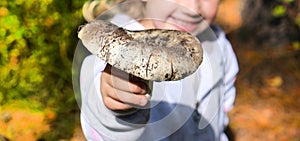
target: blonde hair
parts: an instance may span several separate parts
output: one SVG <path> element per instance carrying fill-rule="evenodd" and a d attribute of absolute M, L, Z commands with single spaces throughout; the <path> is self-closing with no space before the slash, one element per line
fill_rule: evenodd
<path fill-rule="evenodd" d="M 82 9 L 83 15 L 86 21 L 90 22 L 95 20 L 100 15 L 108 10 L 109 10 L 113 11 L 110 13 L 119 13 L 126 14 L 130 16 L 135 19 L 140 19 L 144 17 L 145 13 L 145 0 L 95 0 L 93 1 L 88 1 L 84 4 Z"/>

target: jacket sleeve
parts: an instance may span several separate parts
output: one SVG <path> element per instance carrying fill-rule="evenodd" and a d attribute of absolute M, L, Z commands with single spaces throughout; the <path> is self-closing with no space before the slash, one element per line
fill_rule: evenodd
<path fill-rule="evenodd" d="M 231 110 L 233 106 L 235 100 L 236 92 L 235 85 L 234 85 L 236 78 L 236 76 L 239 70 L 238 65 L 237 59 L 233 49 L 229 41 L 224 36 L 225 42 L 225 52 L 224 50 L 225 56 L 225 76 L 224 80 L 225 84 L 225 91 L 223 104 L 224 108 L 224 111 L 227 112 Z"/>
<path fill-rule="evenodd" d="M 145 124 L 143 122 L 147 122 L 148 110 L 139 110 L 133 113 L 121 115 L 116 114 L 115 112 L 110 110 L 104 105 L 101 94 L 100 89 L 100 77 L 106 65 L 106 63 L 94 55 L 89 55 L 91 56 L 86 57 L 82 64 L 80 76 L 80 87 L 82 95 L 81 118 L 84 118 L 84 124 L 90 126 L 86 126 L 93 129 L 83 129 L 86 137 L 88 138 L 96 135 L 100 136 L 106 140 L 124 140 L 128 139 L 133 140 L 139 137 L 143 133 Z M 92 133 L 87 131 L 93 131 Z"/>

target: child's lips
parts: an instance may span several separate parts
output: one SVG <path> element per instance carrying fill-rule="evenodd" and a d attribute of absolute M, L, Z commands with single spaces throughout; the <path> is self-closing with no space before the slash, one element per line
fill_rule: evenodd
<path fill-rule="evenodd" d="M 191 32 L 195 29 L 196 29 L 198 25 L 202 22 L 203 18 L 199 18 L 191 20 L 184 20 L 179 18 L 173 17 L 175 16 L 171 16 L 169 18 L 170 22 L 172 22 L 172 24 L 175 24 L 173 25 L 177 27 L 181 30 L 183 30 Z"/>

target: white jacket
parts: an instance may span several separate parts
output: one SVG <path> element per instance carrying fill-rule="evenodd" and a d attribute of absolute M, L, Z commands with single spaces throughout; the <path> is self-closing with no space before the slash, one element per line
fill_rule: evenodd
<path fill-rule="evenodd" d="M 222 140 L 226 139 L 223 132 L 224 127 L 228 124 L 228 119 L 226 113 L 232 108 L 235 97 L 235 88 L 234 86 L 235 78 L 238 72 L 238 65 L 237 60 L 230 43 L 226 38 L 224 33 L 218 26 L 212 25 L 210 29 L 206 30 L 203 34 L 197 36 L 202 43 L 204 51 L 203 62 L 195 73 L 179 81 L 157 82 L 153 82 L 152 96 L 150 102 L 150 108 L 141 109 L 132 114 L 124 116 L 116 116 L 116 114 L 105 107 L 103 103 L 100 91 L 100 76 L 106 65 L 106 63 L 98 58 L 94 55 L 87 56 L 82 63 L 80 75 L 81 107 L 81 121 L 84 134 L 88 140 L 101 140 L 130 141 L 139 140 L 143 141 L 166 140 L 190 141 L 197 140 Z M 133 30 L 139 30 L 144 28 L 140 24 L 125 16 L 120 15 L 115 17 L 112 21 L 116 24 L 125 28 Z"/>

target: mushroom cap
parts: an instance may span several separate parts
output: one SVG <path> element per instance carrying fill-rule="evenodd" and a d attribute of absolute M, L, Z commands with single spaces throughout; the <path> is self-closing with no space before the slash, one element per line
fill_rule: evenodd
<path fill-rule="evenodd" d="M 81 27 L 78 36 L 81 40 L 83 44 L 89 51 L 116 68 L 143 79 L 154 81 L 163 81 L 180 80 L 193 73 L 197 70 L 202 61 L 203 55 L 202 47 L 200 41 L 195 37 L 189 33 L 175 30 L 157 29 L 150 29 L 138 31 L 132 31 L 121 28 L 109 22 L 100 20 L 96 20 Z"/>

